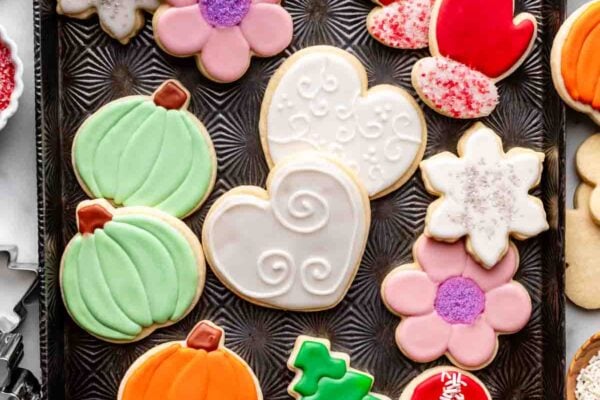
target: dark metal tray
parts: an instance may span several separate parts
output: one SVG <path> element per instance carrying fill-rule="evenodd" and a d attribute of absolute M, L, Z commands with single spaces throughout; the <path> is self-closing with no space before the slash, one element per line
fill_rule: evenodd
<path fill-rule="evenodd" d="M 284 0 L 295 22 L 295 39 L 283 55 L 268 59 L 254 59 L 247 75 L 237 83 L 224 85 L 211 82 L 199 75 L 192 59 L 176 59 L 165 54 L 154 44 L 150 22 L 129 46 L 122 46 L 100 30 L 97 18 L 83 21 L 56 16 L 54 0 L 34 0 L 36 39 L 37 146 L 38 150 L 40 258 L 42 263 L 41 284 L 41 352 L 44 400 L 115 399 L 120 380 L 129 365 L 143 352 L 158 343 L 183 338 L 196 321 L 208 317 L 226 328 L 229 347 L 249 361 L 261 382 L 265 400 L 291 399 L 285 390 L 292 377 L 285 364 L 297 335 L 308 334 L 331 338 L 335 350 L 349 352 L 354 368 L 367 370 L 376 376 L 375 391 L 397 399 L 406 383 L 423 369 L 448 361 L 443 360 L 427 365 L 414 364 L 403 356 L 394 343 L 394 330 L 399 320 L 387 311 L 379 296 L 380 282 L 392 267 L 411 260 L 411 245 L 423 228 L 426 209 L 432 198 L 424 189 L 419 173 L 396 192 L 372 203 L 373 219 L 368 247 L 356 279 L 344 301 L 331 311 L 306 314 L 288 313 L 261 308 L 245 302 L 226 289 L 210 271 L 200 304 L 185 320 L 132 345 L 110 345 L 87 335 L 68 318 L 62 305 L 57 278 L 60 258 L 65 244 L 75 232 L 75 205 L 85 197 L 72 172 L 70 153 L 72 138 L 84 118 L 107 102 L 125 95 L 151 92 L 164 80 L 175 76 L 194 93 L 191 108 L 202 119 L 213 137 L 219 161 L 218 181 L 207 205 L 185 221 L 199 234 L 208 206 L 225 191 L 240 184 L 262 185 L 268 172 L 258 136 L 258 120 L 261 100 L 270 76 L 287 55 L 312 44 L 329 44 L 350 50 L 362 60 L 368 71 L 370 84 L 395 83 L 415 94 L 410 84 L 411 65 L 427 51 L 402 51 L 385 48 L 368 35 L 364 20 L 374 5 L 367 0 Z M 517 277 L 531 293 L 535 311 L 529 325 L 518 334 L 502 337 L 497 359 L 477 375 L 487 384 L 494 399 L 563 399 L 565 357 L 563 277 L 563 243 L 565 175 L 564 111 L 551 84 L 549 65 L 550 44 L 564 14 L 563 0 L 517 0 L 517 10 L 531 12 L 539 20 L 540 32 L 533 52 L 515 74 L 500 83 L 501 105 L 485 122 L 502 134 L 507 147 L 521 145 L 546 152 L 545 174 L 537 194 L 543 198 L 552 229 L 541 236 L 518 244 L 522 262 Z M 429 127 L 428 156 L 444 150 L 455 151 L 457 140 L 471 122 L 447 119 L 424 107 Z"/>

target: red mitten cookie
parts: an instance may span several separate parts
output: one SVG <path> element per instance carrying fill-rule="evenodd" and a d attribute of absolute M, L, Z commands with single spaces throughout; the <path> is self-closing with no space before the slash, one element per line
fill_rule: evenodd
<path fill-rule="evenodd" d="M 430 50 L 433 57 L 424 58 L 415 64 L 412 74 L 413 84 L 422 100 L 436 111 L 448 117 L 466 119 L 488 116 L 495 108 L 498 102 L 498 94 L 495 83 L 506 77 L 519 67 L 532 49 L 537 30 L 536 20 L 531 14 L 522 13 L 514 17 L 514 0 L 436 0 L 432 13 L 432 20 L 430 34 Z"/>

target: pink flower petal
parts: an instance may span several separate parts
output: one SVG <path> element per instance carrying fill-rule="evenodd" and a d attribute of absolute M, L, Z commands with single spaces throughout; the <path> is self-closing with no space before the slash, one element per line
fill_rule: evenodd
<path fill-rule="evenodd" d="M 485 366 L 493 360 L 497 351 L 498 346 L 498 342 L 496 334 L 492 328 L 487 323 L 484 318 L 479 318 L 474 324 L 468 325 L 461 324 L 453 325 L 451 335 L 448 344 L 448 351 L 451 358 L 461 366 L 470 369 L 478 369 Z"/>
<path fill-rule="evenodd" d="M 288 12 L 282 7 L 278 5 L 262 3 L 263 4 L 253 4 L 239 26 L 254 53 L 260 56 L 267 57 L 277 54 L 283 50 L 291 43 L 293 31 L 293 24 L 292 19 Z"/>
<path fill-rule="evenodd" d="M 250 49 L 248 43 L 245 39 L 240 28 L 236 27 L 214 29 L 212 34 L 203 49 L 200 58 L 203 67 L 206 73 L 212 78 L 221 82 L 232 82 L 242 77 L 247 70 L 250 64 Z"/>
<path fill-rule="evenodd" d="M 198 0 L 167 0 L 167 3 L 172 6 L 177 7 L 183 7 L 192 5 L 196 5 L 198 4 Z"/>
<path fill-rule="evenodd" d="M 437 289 L 437 285 L 433 283 L 425 272 L 413 269 L 397 268 L 388 275 L 384 281 L 382 290 L 384 301 L 391 310 L 400 315 L 405 316 L 422 315 L 432 313 Z"/>
<path fill-rule="evenodd" d="M 190 56 L 201 51 L 214 28 L 205 21 L 197 4 L 189 6 L 180 8 L 169 8 L 159 14 L 154 27 L 156 37 L 161 46 L 168 52 L 176 56 Z"/>
<path fill-rule="evenodd" d="M 439 242 L 425 236 L 421 236 L 417 242 L 415 250 L 415 257 L 419 264 L 434 282 L 442 282 L 451 277 L 462 275 L 466 264 L 467 256 L 464 246 L 464 242 L 461 240 L 455 243 Z"/>
<path fill-rule="evenodd" d="M 443 320 L 434 312 L 424 316 L 410 317 L 406 318 L 401 322 L 396 331 L 396 341 L 401 351 L 416 362 L 430 362 L 440 357 L 446 352 L 451 332 L 451 326 Z"/>
<path fill-rule="evenodd" d="M 530 297 L 526 289 L 520 284 L 516 282 L 512 282 L 496 288 L 486 294 L 486 299 L 485 318 L 490 326 L 498 332 L 503 333 L 514 333 L 524 328 L 530 319 L 532 311 L 532 306 Z"/>
<path fill-rule="evenodd" d="M 518 255 L 513 245 L 509 245 L 509 248 L 505 256 L 495 266 L 490 269 L 487 269 L 478 264 L 475 260 L 470 257 L 468 258 L 466 267 L 463 276 L 474 280 L 484 292 L 488 291 L 509 282 L 513 277 L 516 272 L 518 265 Z"/>

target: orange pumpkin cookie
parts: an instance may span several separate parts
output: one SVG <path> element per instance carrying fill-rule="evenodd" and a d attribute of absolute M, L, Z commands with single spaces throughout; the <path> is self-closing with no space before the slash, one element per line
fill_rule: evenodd
<path fill-rule="evenodd" d="M 122 381 L 117 400 L 168 400 L 172 399 L 217 400 L 262 400 L 262 393 L 256 376 L 245 361 L 224 346 L 224 330 L 209 321 L 202 321 L 193 328 L 185 341 L 170 342 L 160 345 L 144 354 L 130 367 Z"/>
<path fill-rule="evenodd" d="M 600 78 L 600 0 L 596 0 L 588 3 L 578 9 L 567 19 L 559 31 L 555 39 L 552 51 L 551 60 L 553 80 L 557 90 L 565 102 L 575 110 L 589 114 L 596 123 L 600 124 L 600 86 L 598 82 Z"/>

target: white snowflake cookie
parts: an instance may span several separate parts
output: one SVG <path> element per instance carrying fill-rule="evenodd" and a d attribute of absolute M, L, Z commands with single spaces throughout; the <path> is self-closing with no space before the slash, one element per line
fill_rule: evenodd
<path fill-rule="evenodd" d="M 532 237 L 549 228 L 541 199 L 529 195 L 529 191 L 539 184 L 543 168 L 544 154 L 525 148 L 513 148 L 505 154 L 500 136 L 481 123 L 477 123 L 464 134 L 458 145 L 459 157 L 446 151 L 421 162 L 422 175 L 428 192 L 441 197 L 429 206 L 427 214 L 425 231 L 426 235 L 442 241 L 453 242 L 467 235 L 467 248 L 470 254 L 486 268 L 492 268 L 505 254 L 509 245 L 509 236 L 522 240 Z"/>
<path fill-rule="evenodd" d="M 131 38 L 133 38 L 144 25 L 143 11 L 154 12 L 160 5 L 160 0 L 58 0 L 57 10 L 59 14 L 63 14 L 73 18 L 86 19 L 97 13 L 102 27 L 110 36 L 124 44 L 128 43 Z"/>

